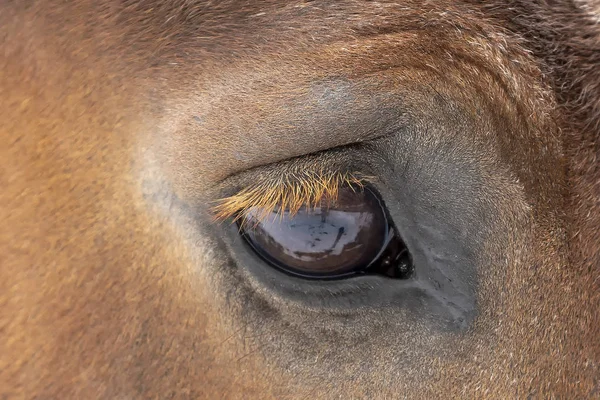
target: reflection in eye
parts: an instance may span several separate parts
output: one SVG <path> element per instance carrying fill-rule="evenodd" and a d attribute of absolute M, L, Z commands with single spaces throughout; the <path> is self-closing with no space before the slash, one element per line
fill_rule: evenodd
<path fill-rule="evenodd" d="M 250 208 L 238 222 L 243 235 L 254 250 L 271 265 L 288 273 L 309 278 L 338 278 L 367 273 L 380 274 L 396 278 L 407 278 L 413 268 L 406 247 L 389 222 L 381 200 L 370 190 L 346 186 L 340 188 L 336 200 L 322 199 L 316 207 L 303 206 L 298 210 L 293 210 L 276 208 L 267 213 L 259 207 Z"/>

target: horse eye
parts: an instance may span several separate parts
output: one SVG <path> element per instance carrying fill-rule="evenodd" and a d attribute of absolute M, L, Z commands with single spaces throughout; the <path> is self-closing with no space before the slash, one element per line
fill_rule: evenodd
<path fill-rule="evenodd" d="M 401 279 L 407 278 L 412 273 L 412 263 L 407 249 L 389 220 L 382 201 L 374 192 L 367 188 L 341 187 L 335 202 L 322 201 L 318 207 L 302 207 L 293 213 L 288 209 L 275 209 L 269 212 L 257 207 L 250 209 L 238 222 L 241 234 L 259 256 L 272 266 L 290 274 L 307 278 L 325 279 L 340 278 L 361 274 L 378 274 Z"/>

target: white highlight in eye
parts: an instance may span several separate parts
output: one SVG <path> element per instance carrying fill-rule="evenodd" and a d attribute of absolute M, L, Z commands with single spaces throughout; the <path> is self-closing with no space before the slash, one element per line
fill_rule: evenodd
<path fill-rule="evenodd" d="M 357 241 L 358 234 L 364 227 L 369 226 L 373 223 L 372 215 L 360 212 L 339 211 L 316 208 L 310 214 L 298 213 L 293 214 L 288 211 L 281 213 L 275 213 L 263 220 L 262 228 L 266 234 L 277 239 L 280 249 L 286 254 L 305 261 L 314 261 L 313 253 L 322 253 L 326 256 L 333 255 L 339 255 L 345 250 L 350 250 L 347 246 Z M 294 252 L 289 249 L 307 248 L 311 250 L 311 256 L 303 256 L 303 253 Z M 322 216 L 320 223 L 315 224 L 315 214 Z M 284 224 L 282 220 L 292 221 Z M 363 246 L 359 242 L 358 247 Z M 353 248 L 357 247 L 356 243 Z"/>

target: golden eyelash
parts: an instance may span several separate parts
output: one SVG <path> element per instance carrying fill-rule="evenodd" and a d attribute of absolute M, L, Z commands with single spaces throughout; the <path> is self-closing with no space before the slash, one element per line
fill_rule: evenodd
<path fill-rule="evenodd" d="M 235 221 L 247 215 L 251 209 L 261 208 L 260 215 L 254 217 L 260 221 L 270 215 L 275 209 L 288 211 L 292 216 L 299 211 L 301 207 L 306 206 L 310 208 L 319 205 L 323 199 L 331 203 L 336 201 L 340 187 L 347 185 L 352 188 L 363 188 L 367 177 L 355 173 L 327 172 L 311 172 L 305 171 L 301 175 L 295 174 L 291 177 L 283 178 L 278 180 L 261 182 L 251 187 L 244 189 L 232 196 L 218 200 L 217 205 L 212 208 L 216 220 L 221 221 L 231 217 Z"/>

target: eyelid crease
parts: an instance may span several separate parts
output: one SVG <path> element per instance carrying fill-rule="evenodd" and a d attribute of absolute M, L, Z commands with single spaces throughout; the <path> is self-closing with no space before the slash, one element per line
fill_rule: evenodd
<path fill-rule="evenodd" d="M 330 204 L 337 200 L 339 188 L 347 184 L 351 188 L 363 189 L 365 183 L 372 178 L 356 173 L 345 172 L 305 171 L 301 173 L 296 173 L 277 180 L 267 180 L 246 188 L 231 196 L 218 200 L 216 206 L 211 208 L 217 221 L 222 221 L 232 217 L 234 222 L 244 217 L 253 209 L 260 208 L 261 210 L 258 216 L 253 216 L 259 221 L 266 219 L 275 209 L 288 211 L 292 216 L 304 206 L 311 208 L 318 206 L 324 199 Z"/>

